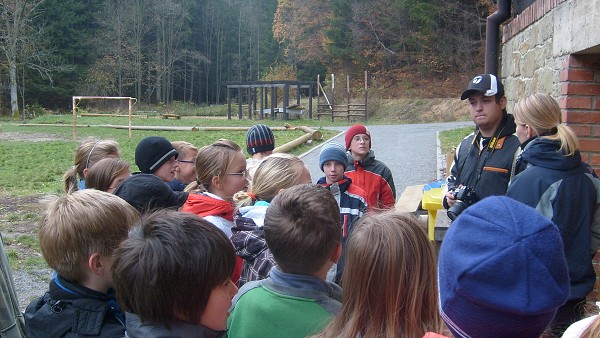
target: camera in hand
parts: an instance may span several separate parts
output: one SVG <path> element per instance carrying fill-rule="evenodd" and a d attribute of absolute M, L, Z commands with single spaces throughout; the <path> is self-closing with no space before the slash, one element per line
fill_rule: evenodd
<path fill-rule="evenodd" d="M 456 202 L 448 209 L 447 214 L 449 218 L 453 221 L 468 207 L 480 200 L 476 193 L 473 189 L 467 186 L 462 186 L 451 191 L 451 193 Z"/>

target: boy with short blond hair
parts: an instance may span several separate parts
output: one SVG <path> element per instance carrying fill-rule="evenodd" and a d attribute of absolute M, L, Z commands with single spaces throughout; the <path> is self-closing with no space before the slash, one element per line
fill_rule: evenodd
<path fill-rule="evenodd" d="M 33 301 L 27 308 L 25 315 L 27 337 L 61 337 L 67 335 L 123 337 L 125 332 L 124 316 L 117 304 L 113 288 L 111 267 L 113 262 L 113 255 L 122 240 L 126 238 L 130 226 L 136 222 L 139 217 L 138 212 L 126 202 L 115 195 L 92 189 L 85 189 L 57 198 L 50 203 L 40 222 L 39 237 L 42 254 L 48 265 L 56 272 L 45 295 Z"/>
<path fill-rule="evenodd" d="M 341 288 L 335 284 L 325 281 L 328 270 L 338 260 L 341 253 L 340 239 L 341 235 L 339 208 L 333 196 L 327 189 L 314 185 L 297 185 L 281 192 L 273 200 L 267 210 L 264 224 L 265 240 L 278 266 L 272 268 L 267 279 L 246 283 L 240 290 L 234 299 L 228 326 L 228 337 L 305 337 L 319 332 L 341 308 Z"/>
<path fill-rule="evenodd" d="M 166 183 L 175 191 L 183 191 L 188 184 L 196 180 L 195 161 L 199 149 L 191 143 L 184 141 L 175 141 L 171 142 L 178 154 L 177 161 L 180 165 L 175 168 L 175 175 L 173 181 Z"/>

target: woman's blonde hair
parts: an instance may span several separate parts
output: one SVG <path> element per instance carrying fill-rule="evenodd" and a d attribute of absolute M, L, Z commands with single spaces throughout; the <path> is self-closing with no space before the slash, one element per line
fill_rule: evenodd
<path fill-rule="evenodd" d="M 78 179 L 84 179 L 84 170 L 90 168 L 95 163 L 102 159 L 114 155 L 119 158 L 119 146 L 117 142 L 112 140 L 100 140 L 93 138 L 87 138 L 81 142 L 75 153 L 74 160 L 74 164 L 70 169 L 66 171 L 63 177 L 65 192 L 70 193 L 79 189 L 78 183 Z"/>
<path fill-rule="evenodd" d="M 600 315 L 594 319 L 590 324 L 582 333 L 579 338 L 591 338 L 600 337 Z"/>
<path fill-rule="evenodd" d="M 577 137 L 571 128 L 562 123 L 562 114 L 558 102 L 548 94 L 537 93 L 522 99 L 515 105 L 514 114 L 515 120 L 518 124 L 527 125 L 532 128 L 542 137 L 560 142 L 560 149 L 568 156 L 574 155 L 578 148 L 579 144 Z"/>
<path fill-rule="evenodd" d="M 195 163 L 195 168 L 197 179 L 195 182 L 191 182 L 184 190 L 192 193 L 200 193 L 206 191 L 210 191 L 213 177 L 217 176 L 222 182 L 230 168 L 232 162 L 236 154 L 241 151 L 240 146 L 231 140 L 221 139 L 211 144 L 200 148 L 197 155 Z"/>
<path fill-rule="evenodd" d="M 91 168 L 89 170 L 86 176 L 86 187 L 103 191 L 107 191 L 110 187 L 114 179 L 126 171 L 130 171 L 130 165 L 125 161 L 118 158 L 106 158 L 99 161 Z"/>
<path fill-rule="evenodd" d="M 381 337 L 422 337 L 427 331 L 438 332 L 442 329 L 438 311 L 436 260 L 434 249 L 419 221 L 411 215 L 389 211 L 384 213 L 368 214 L 359 220 L 349 240 L 346 250 L 345 266 L 342 277 L 343 293 L 342 310 L 317 337 L 360 337 L 364 338 Z"/>
<path fill-rule="evenodd" d="M 263 160 L 257 168 L 252 179 L 248 192 L 239 192 L 234 195 L 234 200 L 236 203 L 237 208 L 253 205 L 256 201 L 260 200 L 270 202 L 277 195 L 280 190 L 288 188 L 298 184 L 305 166 L 302 160 L 293 155 L 282 153 L 277 153 L 269 156 Z"/>

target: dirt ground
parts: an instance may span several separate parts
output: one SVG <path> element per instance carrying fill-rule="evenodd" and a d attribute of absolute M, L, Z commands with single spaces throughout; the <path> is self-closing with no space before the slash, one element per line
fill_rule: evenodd
<path fill-rule="evenodd" d="M 36 195 L 32 196 L 0 196 L 0 231 L 5 248 L 11 262 L 11 266 L 15 287 L 22 311 L 34 299 L 42 295 L 48 289 L 48 283 L 51 278 L 52 272 L 46 265 L 36 243 L 38 236 L 38 223 L 45 206 L 45 200 L 49 197 L 44 195 Z M 62 139 L 54 135 L 42 133 L 30 133 L 0 132 L 0 140 L 17 141 L 25 140 L 36 142 L 44 142 Z"/>
<path fill-rule="evenodd" d="M 26 196 L 22 197 L 0 196 L 0 231 L 6 252 L 10 259 L 14 282 L 21 309 L 24 310 L 31 300 L 42 295 L 47 288 L 51 275 L 51 269 L 47 268 L 37 246 L 31 244 L 30 238 L 38 238 L 38 222 L 43 209 L 45 196 Z"/>
<path fill-rule="evenodd" d="M 15 141 L 24 140 L 32 142 L 42 142 L 58 140 L 63 140 L 55 135 L 40 133 L 28 133 L 6 132 L 0 132 L 0 140 L 11 141 Z"/>

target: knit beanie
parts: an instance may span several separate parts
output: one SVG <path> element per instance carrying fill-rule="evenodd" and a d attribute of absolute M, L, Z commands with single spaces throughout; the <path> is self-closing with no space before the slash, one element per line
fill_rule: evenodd
<path fill-rule="evenodd" d="M 275 147 L 275 140 L 274 135 L 272 131 L 268 126 L 261 124 L 256 124 L 249 128 L 246 137 L 246 142 L 247 152 L 251 155 L 259 152 L 272 151 Z"/>
<path fill-rule="evenodd" d="M 334 161 L 338 162 L 342 164 L 345 170 L 348 165 L 348 159 L 346 154 L 346 150 L 344 149 L 343 145 L 337 142 L 331 142 L 324 144 L 320 152 L 319 159 L 319 165 L 321 170 L 323 171 L 323 165 L 328 161 Z"/>
<path fill-rule="evenodd" d="M 122 182 L 113 193 L 126 201 L 140 212 L 145 212 L 167 208 L 175 209 L 181 207 L 185 202 L 189 194 L 186 192 L 174 191 L 159 177 L 152 174 L 138 173 L 129 177 Z"/>
<path fill-rule="evenodd" d="M 350 147 L 351 142 L 355 135 L 360 134 L 365 134 L 369 136 L 370 138 L 371 134 L 370 133 L 365 126 L 359 124 L 355 124 L 347 130 L 345 137 L 346 149 L 347 151 Z M 371 140 L 371 144 L 372 146 L 372 142 Z"/>
<path fill-rule="evenodd" d="M 531 207 L 504 196 L 493 196 L 484 199 L 465 210 L 452 224 L 443 241 L 439 255 L 438 270 L 441 316 L 456 337 L 538 337 L 552 321 L 558 308 L 567 301 L 570 288 L 568 270 L 559 230 L 553 223 Z"/>
<path fill-rule="evenodd" d="M 151 136 L 143 139 L 137 145 L 135 152 L 135 162 L 141 172 L 151 174 L 159 168 L 163 164 L 169 160 L 174 156 L 177 158 L 178 154 L 170 142 L 166 138 L 157 136 Z"/>

